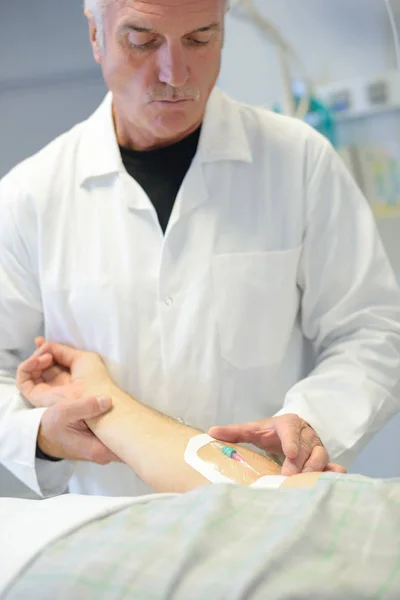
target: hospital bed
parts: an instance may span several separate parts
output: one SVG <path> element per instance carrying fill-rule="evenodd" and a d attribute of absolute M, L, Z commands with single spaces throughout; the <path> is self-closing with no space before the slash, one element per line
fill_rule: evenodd
<path fill-rule="evenodd" d="M 0 499 L 0 599 L 5 600 L 100 600 L 145 599 L 164 600 L 400 600 L 400 480 L 372 480 L 358 476 L 325 474 L 313 489 L 256 490 L 233 485 L 211 485 L 183 495 L 155 495 L 135 499 L 68 496 L 41 501 Z"/>

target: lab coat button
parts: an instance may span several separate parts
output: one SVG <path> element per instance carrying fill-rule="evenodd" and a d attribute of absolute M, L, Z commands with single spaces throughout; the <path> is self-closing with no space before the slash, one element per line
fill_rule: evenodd
<path fill-rule="evenodd" d="M 168 306 L 172 306 L 173 303 L 173 299 L 170 297 L 166 297 L 164 300 L 165 304 Z"/>

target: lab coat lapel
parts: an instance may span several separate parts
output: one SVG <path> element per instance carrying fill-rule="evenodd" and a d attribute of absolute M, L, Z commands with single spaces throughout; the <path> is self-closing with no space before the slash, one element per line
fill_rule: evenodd
<path fill-rule="evenodd" d="M 80 146 L 78 164 L 80 185 L 89 185 L 96 182 L 99 189 L 106 187 L 112 192 L 116 202 L 125 201 L 129 210 L 147 210 L 155 213 L 154 208 L 145 192 L 141 187 L 127 172 L 123 163 L 116 135 L 112 114 L 112 94 L 108 93 L 103 102 L 97 110 L 85 123 L 85 129 Z"/>
<path fill-rule="evenodd" d="M 237 103 L 231 99 L 216 87 L 211 95 L 208 103 L 199 144 L 199 148 L 180 190 L 178 195 L 170 222 L 170 228 L 184 215 L 208 200 L 210 196 L 210 191 L 207 186 L 207 169 L 209 164 L 221 161 L 228 161 L 251 162 L 252 158 L 249 141 L 242 121 Z"/>
<path fill-rule="evenodd" d="M 184 215 L 209 199 L 210 191 L 207 187 L 206 175 L 208 164 L 220 161 L 237 161 L 252 162 L 251 147 L 240 112 L 240 105 L 216 87 L 211 94 L 207 106 L 198 151 L 183 183 L 177 198 L 170 222 L 170 227 Z M 88 119 L 80 150 L 80 182 L 83 186 L 88 180 L 113 176 L 117 176 L 118 183 L 115 189 L 118 196 L 122 193 L 130 210 L 154 210 L 149 199 L 137 182 L 132 180 L 126 172 L 120 154 L 116 137 L 112 115 L 112 95 L 109 93 L 97 111 Z"/>
<path fill-rule="evenodd" d="M 177 197 L 171 217 L 169 227 L 171 227 L 187 213 L 193 210 L 208 199 L 209 195 L 203 171 L 204 167 L 197 153 L 184 180 Z"/>

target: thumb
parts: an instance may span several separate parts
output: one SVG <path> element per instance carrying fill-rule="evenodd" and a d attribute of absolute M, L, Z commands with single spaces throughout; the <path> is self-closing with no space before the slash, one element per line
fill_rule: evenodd
<path fill-rule="evenodd" d="M 60 406 L 60 410 L 63 410 L 66 421 L 72 424 L 82 420 L 89 420 L 100 416 L 108 412 L 112 407 L 112 399 L 108 397 L 88 397 L 76 401 L 63 404 Z"/>

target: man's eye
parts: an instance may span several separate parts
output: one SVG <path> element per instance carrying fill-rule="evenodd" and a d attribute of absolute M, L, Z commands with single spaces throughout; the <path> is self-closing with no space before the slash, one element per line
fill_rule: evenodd
<path fill-rule="evenodd" d="M 150 47 L 155 44 L 156 40 L 156 38 L 150 38 L 142 36 L 129 36 L 128 40 L 131 47 L 138 49 L 145 49 Z"/>
<path fill-rule="evenodd" d="M 210 43 L 210 38 L 205 39 L 195 38 L 187 38 L 187 42 L 192 45 L 197 46 L 204 46 Z"/>
<path fill-rule="evenodd" d="M 154 40 L 151 41 L 143 44 L 137 44 L 131 43 L 131 46 L 136 49 L 145 49 L 149 48 L 155 44 Z"/>

